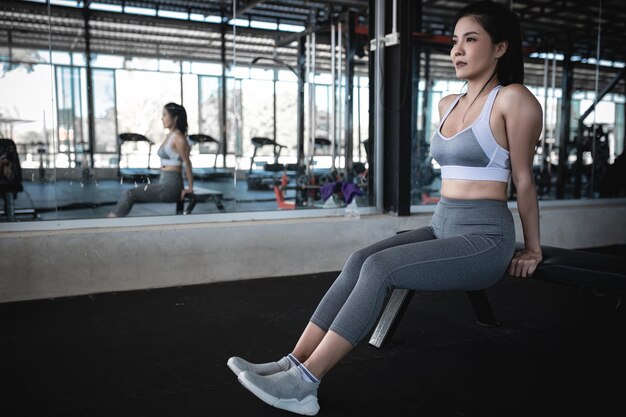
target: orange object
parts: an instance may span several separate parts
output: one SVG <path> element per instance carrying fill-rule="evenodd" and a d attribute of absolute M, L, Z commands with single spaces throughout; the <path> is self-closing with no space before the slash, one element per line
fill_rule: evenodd
<path fill-rule="evenodd" d="M 295 203 L 290 203 L 285 201 L 283 192 L 281 187 L 277 185 L 274 185 L 274 191 L 277 203 L 279 209 L 291 209 L 291 210 L 295 209 Z"/>
<path fill-rule="evenodd" d="M 440 198 L 438 197 L 429 197 L 431 196 L 427 193 L 422 193 L 421 198 L 422 204 L 437 204 Z"/>

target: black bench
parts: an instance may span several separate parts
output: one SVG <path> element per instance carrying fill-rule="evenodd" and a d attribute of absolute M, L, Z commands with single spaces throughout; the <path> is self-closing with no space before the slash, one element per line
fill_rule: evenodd
<path fill-rule="evenodd" d="M 184 200 L 178 201 L 176 204 L 176 215 L 184 215 L 191 214 L 195 206 L 199 202 L 205 202 L 210 200 L 215 203 L 216 206 L 220 212 L 225 212 L 225 209 L 222 203 L 223 193 L 219 191 L 197 187 L 195 187 L 193 193 L 186 194 Z M 186 209 L 184 203 L 188 203 Z"/>
<path fill-rule="evenodd" d="M 622 296 L 626 293 L 626 260 L 617 256 L 547 246 L 542 246 L 543 261 L 539 265 L 533 274 L 532 278 L 576 286 L 583 289 L 596 289 Z M 406 310 L 415 291 L 404 289 L 395 289 L 390 296 L 384 311 L 381 315 L 369 341 L 369 345 L 379 348 L 392 338 Z M 488 300 L 485 290 L 467 291 L 467 293 L 476 316 L 477 324 L 489 327 L 496 327 L 501 325 L 496 319 Z M 518 242 L 515 250 L 522 250 L 524 245 Z"/>

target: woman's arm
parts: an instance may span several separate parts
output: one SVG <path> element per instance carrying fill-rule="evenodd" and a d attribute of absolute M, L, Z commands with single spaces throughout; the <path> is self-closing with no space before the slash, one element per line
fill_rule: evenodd
<path fill-rule="evenodd" d="M 531 92 L 521 84 L 513 84 L 503 88 L 501 92 L 504 118 L 511 162 L 512 180 L 515 185 L 517 193 L 517 204 L 523 230 L 525 249 L 516 253 L 511 262 L 509 269 L 509 275 L 525 277 L 533 274 L 537 266 L 542 260 L 540 240 L 539 210 L 535 184 L 533 178 L 532 166 L 536 145 L 541 134 L 542 126 L 542 110 L 540 104 Z"/>
<path fill-rule="evenodd" d="M 188 188 L 184 189 L 181 193 L 181 200 L 184 199 L 185 194 L 193 192 L 193 178 L 192 165 L 189 157 L 190 151 L 190 147 L 185 137 L 181 134 L 177 133 L 174 139 L 173 146 L 180 156 L 185 164 L 186 175 L 188 180 Z"/>

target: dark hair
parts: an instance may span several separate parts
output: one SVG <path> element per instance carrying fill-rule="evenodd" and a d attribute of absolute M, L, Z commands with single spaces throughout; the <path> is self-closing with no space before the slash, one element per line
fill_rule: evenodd
<path fill-rule="evenodd" d="M 175 127 L 179 130 L 186 136 L 188 129 L 187 114 L 185 108 L 182 106 L 172 102 L 165 104 L 164 109 L 168 112 L 171 117 L 176 119 L 176 123 Z"/>
<path fill-rule="evenodd" d="M 457 16 L 455 24 L 463 17 L 469 16 L 474 17 L 479 24 L 483 27 L 490 36 L 493 43 L 496 44 L 502 41 L 506 41 L 508 45 L 507 49 L 503 56 L 498 59 L 496 70 L 497 76 L 500 84 L 504 86 L 514 83 L 518 83 L 523 84 L 524 78 L 524 67 L 522 49 L 522 38 L 520 25 L 517 16 L 511 11 L 499 4 L 487 0 L 469 4 L 462 9 Z"/>

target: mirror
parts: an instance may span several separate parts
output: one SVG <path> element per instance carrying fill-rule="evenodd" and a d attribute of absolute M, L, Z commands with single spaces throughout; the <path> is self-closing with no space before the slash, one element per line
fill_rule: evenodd
<path fill-rule="evenodd" d="M 23 190 L 14 195 L 15 221 L 103 218 L 114 212 L 121 216 L 150 216 L 311 209 L 345 206 L 353 200 L 360 206 L 370 206 L 367 151 L 368 111 L 367 2 L 361 8 L 296 6 L 287 3 L 238 10 L 235 2 L 203 2 L 183 12 L 172 2 L 146 2 L 142 8 L 111 1 L 36 0 L 0 5 L 1 19 L 13 22 L 0 45 L 0 127 L 3 137 L 14 141 L 21 165 Z M 193 179 L 193 194 L 187 194 L 184 201 L 176 201 L 173 190 L 190 187 L 185 167 L 164 168 L 162 148 L 178 150 L 161 118 L 167 102 L 183 106 L 189 127 L 185 135 Z M 118 210 L 123 201 L 131 208 Z"/>

